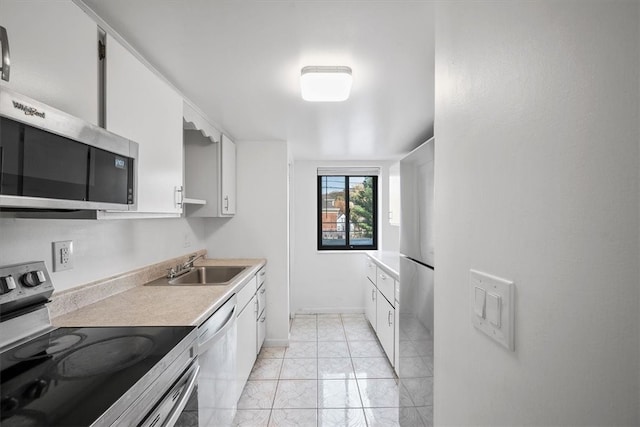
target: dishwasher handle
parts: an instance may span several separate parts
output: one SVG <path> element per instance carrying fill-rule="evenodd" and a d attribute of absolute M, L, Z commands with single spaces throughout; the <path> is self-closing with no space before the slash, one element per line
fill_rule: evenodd
<path fill-rule="evenodd" d="M 218 341 L 221 337 L 225 335 L 227 331 L 235 325 L 236 319 L 236 314 L 237 306 L 234 299 L 233 303 L 233 308 L 227 315 L 222 325 L 214 331 L 210 331 L 210 327 L 205 326 L 210 322 L 208 320 L 203 326 L 204 330 L 199 333 L 198 343 L 200 355 L 203 353 L 209 348 Z"/>

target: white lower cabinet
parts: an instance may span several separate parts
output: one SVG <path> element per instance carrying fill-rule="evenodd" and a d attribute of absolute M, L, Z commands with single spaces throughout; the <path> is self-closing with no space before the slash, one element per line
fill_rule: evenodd
<path fill-rule="evenodd" d="M 394 325 L 395 321 L 395 308 L 380 294 L 376 301 L 377 321 L 377 328 L 376 330 L 378 338 L 388 358 L 393 365 L 394 362 L 394 343 L 395 329 Z"/>
<path fill-rule="evenodd" d="M 399 344 L 399 332 L 396 327 L 397 322 L 395 302 L 395 296 L 397 285 L 394 275 L 389 274 L 385 269 L 374 263 L 368 256 L 366 262 L 366 274 L 363 280 L 364 301 L 365 315 L 372 327 L 375 331 L 379 341 L 390 363 L 397 369 L 398 362 L 395 356 L 397 348 Z"/>
<path fill-rule="evenodd" d="M 376 309 L 377 289 L 367 276 L 366 278 L 365 276 L 364 281 L 365 316 L 375 331 L 377 328 Z"/>
<path fill-rule="evenodd" d="M 266 312 L 265 308 L 266 302 L 266 285 L 262 284 L 259 288 L 256 294 L 257 302 L 257 312 L 258 313 L 256 320 L 257 339 L 256 346 L 256 354 L 260 352 L 265 338 L 266 332 Z"/>
<path fill-rule="evenodd" d="M 248 378 L 256 358 L 256 349 L 257 335 L 256 331 L 257 299 L 256 294 L 257 280 L 255 275 L 250 280 L 237 294 L 237 355 L 236 372 L 238 399 Z"/>
<path fill-rule="evenodd" d="M 256 353 L 259 353 L 265 340 L 266 334 L 266 311 L 263 311 L 259 317 L 257 323 L 257 346 Z"/>
<path fill-rule="evenodd" d="M 266 335 L 266 271 L 264 266 L 237 294 L 237 359 L 236 372 L 238 395 L 238 400 L 264 342 Z"/>
<path fill-rule="evenodd" d="M 245 383 L 248 378 L 256 359 L 256 344 L 257 340 L 256 319 L 256 298 L 255 293 L 248 304 L 242 309 L 237 318 L 237 363 L 238 397 L 239 398 Z"/>

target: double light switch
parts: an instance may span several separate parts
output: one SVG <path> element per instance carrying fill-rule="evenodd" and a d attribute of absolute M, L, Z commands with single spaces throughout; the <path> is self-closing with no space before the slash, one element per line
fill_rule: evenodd
<path fill-rule="evenodd" d="M 471 313 L 474 326 L 510 350 L 514 351 L 513 322 L 513 282 L 473 270 L 470 273 Z"/>
<path fill-rule="evenodd" d="M 477 316 L 490 322 L 495 327 L 500 328 L 501 324 L 501 296 L 495 293 L 489 292 L 482 288 L 475 285 L 474 294 L 475 298 L 474 305 L 474 311 Z"/>

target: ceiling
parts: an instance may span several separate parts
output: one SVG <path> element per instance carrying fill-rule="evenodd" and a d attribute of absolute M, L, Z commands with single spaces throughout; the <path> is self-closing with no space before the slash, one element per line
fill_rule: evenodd
<path fill-rule="evenodd" d="M 171 0 L 82 0 L 120 34 L 188 98 L 204 111 L 210 119 L 236 140 L 287 140 L 294 159 L 344 160 L 364 160 L 397 158 L 433 135 L 434 103 L 434 23 L 432 1 L 343 1 L 321 0 L 307 1 Z M 308 65 L 347 65 L 353 69 L 353 86 L 350 98 L 343 103 L 309 103 L 301 99 L 299 85 L 300 69 Z"/>

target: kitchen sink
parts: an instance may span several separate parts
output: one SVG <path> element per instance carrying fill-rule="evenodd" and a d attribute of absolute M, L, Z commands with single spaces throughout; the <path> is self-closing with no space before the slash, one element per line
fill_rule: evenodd
<path fill-rule="evenodd" d="M 203 266 L 199 267 L 195 267 L 189 272 L 171 279 L 163 278 L 147 284 L 152 286 L 173 285 L 202 285 L 200 286 L 215 285 L 222 286 L 227 285 L 248 267 L 241 266 Z"/>
<path fill-rule="evenodd" d="M 196 267 L 188 273 L 170 280 L 169 283 L 173 285 L 180 284 L 213 284 L 226 285 L 245 269 L 247 267 L 215 266 Z"/>

